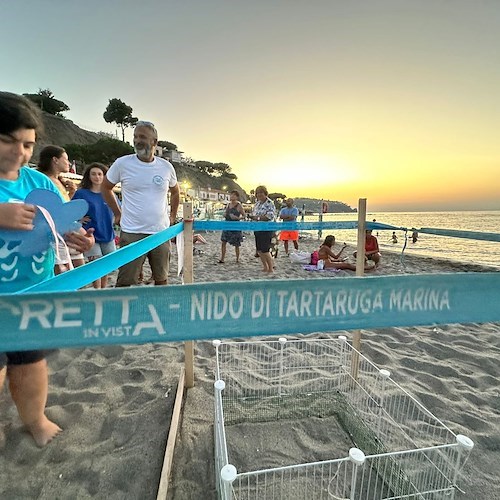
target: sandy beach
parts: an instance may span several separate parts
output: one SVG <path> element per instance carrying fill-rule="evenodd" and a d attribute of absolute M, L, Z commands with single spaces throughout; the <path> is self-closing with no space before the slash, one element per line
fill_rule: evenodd
<path fill-rule="evenodd" d="M 47 412 L 65 431 L 44 449 L 37 448 L 29 435 L 23 430 L 12 402 L 5 389 L 0 400 L 0 413 L 6 439 L 0 451 L 0 499 L 155 499 L 179 373 L 183 364 L 183 344 L 174 343 L 63 350 L 49 356 L 50 384 Z M 438 327 L 389 328 L 363 331 L 362 353 L 380 367 L 390 370 L 393 378 L 455 432 L 469 436 L 476 443 L 459 484 L 467 493 L 457 493 L 457 499 L 500 500 L 500 387 L 500 324 L 459 324 Z M 195 387 L 187 391 L 168 497 L 177 500 L 210 500 L 216 498 L 214 468 L 213 415 L 214 349 L 210 341 L 195 344 Z M 350 271 L 307 271 L 284 256 L 281 245 L 273 277 L 262 273 L 259 259 L 255 258 L 253 234 L 248 233 L 241 249 L 241 263 L 235 263 L 234 249 L 229 245 L 225 263 L 220 264 L 220 233 L 202 233 L 208 244 L 197 244 L 194 265 L 194 282 L 278 279 L 338 279 L 355 274 Z M 432 259 L 385 252 L 380 266 L 370 273 L 377 275 L 500 271 L 472 264 Z M 301 447 L 304 452 L 318 448 L 324 440 L 316 432 L 302 433 Z M 319 246 L 318 239 L 300 240 L 300 250 L 311 252 Z M 179 284 L 174 248 L 170 284 Z M 241 451 L 252 450 L 253 442 L 241 435 Z M 334 337 L 342 333 L 351 339 L 351 332 L 337 331 L 328 334 Z M 345 254 L 351 261 L 354 248 L 349 247 Z M 284 458 L 292 464 L 298 461 L 291 455 Z M 150 277 L 146 268 L 145 281 Z"/>

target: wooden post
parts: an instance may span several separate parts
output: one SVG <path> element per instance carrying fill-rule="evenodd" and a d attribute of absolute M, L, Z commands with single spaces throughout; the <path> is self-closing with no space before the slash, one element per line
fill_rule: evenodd
<path fill-rule="evenodd" d="M 184 284 L 188 284 L 193 283 L 193 211 L 192 202 L 183 202 L 184 236 L 184 254 L 183 277 Z M 193 341 L 187 341 L 185 344 L 185 384 L 186 388 L 190 388 L 194 387 L 194 345 Z"/>
<path fill-rule="evenodd" d="M 175 446 L 181 414 L 185 384 L 185 370 L 181 368 L 181 373 L 179 379 L 172 414 L 164 458 L 157 495 L 157 500 L 166 500 L 167 496 Z"/>
<path fill-rule="evenodd" d="M 356 272 L 356 276 L 364 277 L 365 257 L 365 239 L 366 217 L 366 198 L 361 198 L 358 202 L 358 220 L 357 243 Z M 359 365 L 359 356 L 357 352 L 353 352 L 351 371 L 352 376 L 356 380 L 358 379 Z M 353 333 L 353 346 L 357 351 L 361 351 L 361 334 L 360 330 L 355 330 Z"/>

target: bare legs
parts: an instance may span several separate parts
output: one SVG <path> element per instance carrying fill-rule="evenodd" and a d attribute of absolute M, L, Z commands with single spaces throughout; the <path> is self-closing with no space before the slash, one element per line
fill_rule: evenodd
<path fill-rule="evenodd" d="M 227 248 L 227 243 L 226 241 L 222 241 L 221 246 L 221 257 L 218 262 L 219 263 L 224 263 L 225 261 L 226 254 Z M 239 263 L 240 255 L 240 250 L 239 246 L 235 246 L 236 263 Z"/>
<path fill-rule="evenodd" d="M 289 240 L 283 240 L 285 253 L 287 256 L 289 253 Z M 291 240 L 294 246 L 294 250 L 298 250 L 299 246 L 298 245 L 298 241 L 296 240 Z"/>
<path fill-rule="evenodd" d="M 93 288 L 96 289 L 106 288 L 107 287 L 108 279 L 108 275 L 106 275 L 94 281 L 93 282 Z M 92 256 L 88 258 L 89 262 L 91 262 L 95 260 L 100 257 L 94 256 Z"/>
<path fill-rule="evenodd" d="M 4 366 L 4 368 L 0 370 L 0 397 L 2 397 L 3 387 L 6 375 L 6 369 Z M 5 443 L 5 437 L 3 431 L 3 430 L 0 426 L 0 449 L 2 449 Z"/>
<path fill-rule="evenodd" d="M 353 264 L 346 262 L 339 262 L 325 261 L 324 266 L 326 268 L 332 268 L 344 270 L 345 269 L 356 271 L 356 266 Z M 364 270 L 367 271 L 374 269 L 375 266 L 370 267 L 365 265 Z"/>
<path fill-rule="evenodd" d="M 225 259 L 226 251 L 227 247 L 227 243 L 226 241 L 222 241 L 221 246 L 221 257 L 219 261 L 219 263 L 224 263 Z"/>
<path fill-rule="evenodd" d="M 60 427 L 46 417 L 44 411 L 47 400 L 48 388 L 48 372 L 46 360 L 42 360 L 34 363 L 23 365 L 10 365 L 8 368 L 8 375 L 10 392 L 18 410 L 19 416 L 29 432 L 31 433 L 37 445 L 41 447 L 45 445 L 49 442 L 61 431 Z"/>
<path fill-rule="evenodd" d="M 270 252 L 260 252 L 259 250 L 259 256 L 263 265 L 263 272 L 272 273 L 274 272 L 273 267 L 273 257 L 272 257 Z"/>

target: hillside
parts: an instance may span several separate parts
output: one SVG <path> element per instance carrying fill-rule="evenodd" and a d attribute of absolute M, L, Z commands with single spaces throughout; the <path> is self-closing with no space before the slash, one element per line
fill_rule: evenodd
<path fill-rule="evenodd" d="M 346 204 L 342 202 L 338 201 L 314 199 L 315 198 L 298 198 L 298 197 L 294 199 L 295 203 L 295 206 L 301 209 L 305 206 L 306 212 L 318 213 L 322 211 L 322 201 L 328 205 L 327 213 L 350 213 L 357 212 L 357 209 L 353 208 Z"/>
<path fill-rule="evenodd" d="M 38 160 L 39 151 L 47 144 L 54 144 L 62 146 L 69 144 L 77 144 L 82 145 L 96 143 L 102 135 L 82 129 L 69 120 L 44 113 L 44 132 L 39 138 L 33 158 L 34 163 Z M 214 177 L 186 165 L 174 163 L 178 178 L 179 184 L 188 183 L 191 189 L 209 188 L 220 191 L 230 191 L 234 189 L 240 191 L 242 201 L 247 201 L 249 194 L 236 182 L 226 177 Z M 316 213 L 321 211 L 321 202 L 325 201 L 328 205 L 328 213 L 357 212 L 355 209 L 342 202 L 329 200 L 322 200 L 310 198 L 300 198 L 296 197 L 295 204 L 300 210 L 305 206 L 305 211 Z"/>
<path fill-rule="evenodd" d="M 45 146 L 51 144 L 62 146 L 69 144 L 78 144 L 80 145 L 96 143 L 102 136 L 96 133 L 90 132 L 82 129 L 69 120 L 46 113 L 43 113 L 44 131 L 38 138 L 33 157 L 33 161 L 38 161 L 39 151 Z"/>
<path fill-rule="evenodd" d="M 45 113 L 43 114 L 44 126 L 44 131 L 38 139 L 32 161 L 36 163 L 41 149 L 45 146 L 51 144 L 63 146 L 70 144 L 75 144 L 82 145 L 96 143 L 103 135 L 84 130 L 76 125 L 72 121 Z M 209 187 L 215 190 L 228 191 L 236 189 L 241 193 L 241 200 L 246 201 L 247 194 L 241 186 L 232 180 L 224 177 L 213 177 L 198 170 L 184 165 L 174 164 L 179 183 L 187 182 L 191 188 L 196 189 Z"/>

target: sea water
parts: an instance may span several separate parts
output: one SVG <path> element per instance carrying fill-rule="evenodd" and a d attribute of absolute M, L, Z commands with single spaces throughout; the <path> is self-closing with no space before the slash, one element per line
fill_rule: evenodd
<path fill-rule="evenodd" d="M 500 242 L 493 242 L 452 237 L 436 236 L 419 232 L 417 241 L 413 243 L 411 239 L 411 228 L 426 228 L 447 229 L 493 233 L 500 233 L 500 211 L 455 211 L 453 212 L 368 212 L 366 220 L 391 225 L 396 227 L 397 244 L 392 242 L 392 230 L 374 230 L 373 234 L 377 236 L 381 251 L 387 250 L 402 252 L 405 245 L 405 234 L 407 238 L 405 253 L 411 255 L 417 255 L 492 266 L 500 268 Z M 355 245 L 357 236 L 357 230 L 326 229 L 322 231 L 321 239 L 328 234 L 334 234 L 338 243 L 346 242 Z M 357 221 L 357 213 L 323 214 L 323 221 Z M 305 222 L 313 222 L 318 221 L 318 215 L 305 216 Z M 313 237 L 317 238 L 318 232 L 307 232 Z M 407 234 L 403 228 L 409 228 Z"/>

